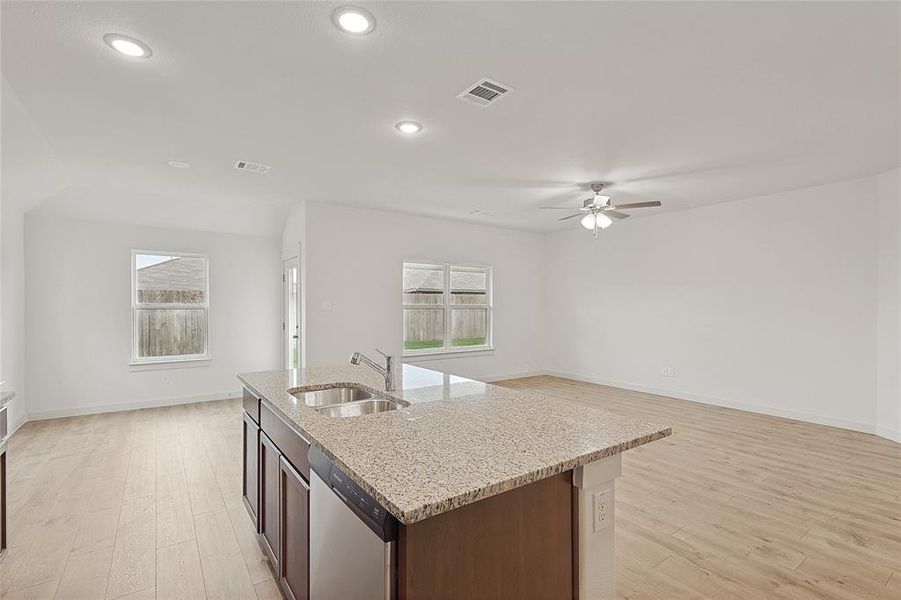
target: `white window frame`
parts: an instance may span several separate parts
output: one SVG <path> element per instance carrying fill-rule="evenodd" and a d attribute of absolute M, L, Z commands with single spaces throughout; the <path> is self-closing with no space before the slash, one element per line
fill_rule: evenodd
<path fill-rule="evenodd" d="M 207 361 L 211 360 L 210 347 L 210 332 L 211 326 L 210 303 L 210 263 L 207 255 L 197 253 L 131 249 L 131 288 L 132 310 L 132 348 L 131 365 L 147 365 Z M 138 255 L 144 255 L 186 258 L 202 258 L 205 262 L 205 291 L 203 303 L 138 303 L 137 296 L 137 267 L 136 260 Z M 185 355 L 178 355 L 159 357 L 138 357 L 138 309 L 203 309 L 206 314 L 206 324 L 204 342 L 204 350 L 203 354 Z"/>
<path fill-rule="evenodd" d="M 401 290 L 402 298 L 402 312 L 407 309 L 425 309 L 442 310 L 444 314 L 444 335 L 442 348 L 432 348 L 417 350 L 403 350 L 403 357 L 420 357 L 493 352 L 494 348 L 493 325 L 493 270 L 491 266 L 481 264 L 451 263 L 429 260 L 405 260 L 402 265 L 402 269 L 409 265 L 418 264 L 442 267 L 444 288 L 443 293 L 443 302 L 439 304 L 408 304 L 403 299 L 404 289 Z M 451 337 L 452 319 L 451 315 L 453 310 L 461 309 L 487 309 L 487 321 L 486 344 L 477 346 L 453 347 Z M 486 273 L 486 304 L 451 304 L 450 279 L 451 269 L 455 267 L 470 269 L 484 269 Z M 402 328 L 402 348 L 404 342 L 405 332 Z"/>

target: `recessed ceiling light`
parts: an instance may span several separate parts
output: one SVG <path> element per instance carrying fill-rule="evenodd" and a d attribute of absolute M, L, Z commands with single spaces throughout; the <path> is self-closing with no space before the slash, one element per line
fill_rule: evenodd
<path fill-rule="evenodd" d="M 418 122 L 409 120 L 405 120 L 399 122 L 395 124 L 395 128 L 399 131 L 405 134 L 415 134 L 420 132 L 423 128 L 422 124 Z"/>
<path fill-rule="evenodd" d="M 103 36 L 103 40 L 112 48 L 125 55 L 137 58 L 146 58 L 151 56 L 152 52 L 151 48 L 143 42 L 134 38 L 120 34 L 109 33 Z"/>
<path fill-rule="evenodd" d="M 191 165 L 188 163 L 180 161 L 169 161 L 168 160 L 167 165 L 173 168 L 184 169 L 189 168 Z"/>
<path fill-rule="evenodd" d="M 362 8 L 351 6 L 343 6 L 335 10 L 332 15 L 333 21 L 337 27 L 346 33 L 357 35 L 362 35 L 367 34 L 373 30 L 375 26 L 375 19 L 372 14 Z"/>

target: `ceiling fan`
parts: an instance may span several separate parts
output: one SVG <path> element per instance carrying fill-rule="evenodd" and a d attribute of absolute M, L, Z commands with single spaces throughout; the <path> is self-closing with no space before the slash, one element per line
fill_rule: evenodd
<path fill-rule="evenodd" d="M 598 236 L 598 229 L 604 229 L 611 225 L 614 219 L 619 220 L 627 218 L 631 215 L 619 211 L 626 209 L 657 207 L 662 206 L 660 201 L 650 201 L 630 203 L 614 206 L 610 204 L 611 197 L 601 194 L 605 184 L 595 183 L 590 185 L 594 196 L 583 201 L 583 206 L 577 209 L 566 207 L 539 207 L 550 210 L 576 210 L 580 212 L 560 218 L 561 221 L 581 216 L 580 224 L 587 229 L 592 230 L 596 240 Z"/>

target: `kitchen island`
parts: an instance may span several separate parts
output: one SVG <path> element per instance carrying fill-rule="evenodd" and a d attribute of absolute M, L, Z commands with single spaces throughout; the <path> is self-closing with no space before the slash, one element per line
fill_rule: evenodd
<path fill-rule="evenodd" d="M 513 390 L 404 364 L 395 391 L 385 392 L 385 382 L 376 372 L 358 365 L 239 374 L 245 389 L 245 502 L 288 597 L 310 597 L 309 523 L 301 513 L 309 510 L 310 445 L 330 461 L 349 484 L 385 508 L 396 519 L 397 537 L 390 545 L 394 562 L 386 595 L 402 598 L 612 598 L 614 593 L 614 480 L 621 473 L 620 453 L 670 435 L 669 427 L 639 421 L 592 406 Z M 304 402 L 304 392 L 331 388 L 357 388 L 397 402 L 404 408 L 351 418 L 329 416 Z"/>

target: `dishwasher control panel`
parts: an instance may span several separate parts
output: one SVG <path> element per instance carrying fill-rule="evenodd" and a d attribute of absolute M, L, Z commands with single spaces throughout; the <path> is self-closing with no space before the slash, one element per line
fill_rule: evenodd
<path fill-rule="evenodd" d="M 398 522 L 395 517 L 357 484 L 353 481 L 315 445 L 310 448 L 309 458 L 312 471 L 324 482 L 328 484 L 334 493 L 375 533 L 385 542 L 396 540 Z"/>

